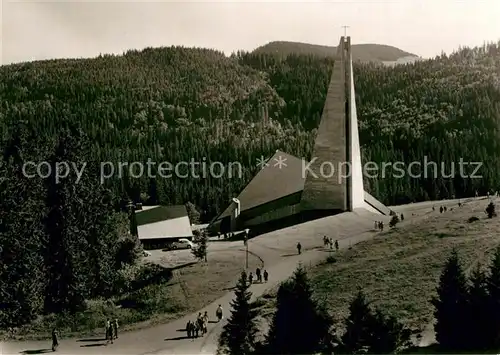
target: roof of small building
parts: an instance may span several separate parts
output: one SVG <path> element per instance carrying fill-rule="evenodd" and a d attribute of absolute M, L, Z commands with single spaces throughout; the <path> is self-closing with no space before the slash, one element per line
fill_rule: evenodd
<path fill-rule="evenodd" d="M 185 205 L 172 205 L 170 206 L 145 206 L 143 210 L 136 211 L 136 215 L 137 225 L 139 226 L 152 223 L 188 216 L 187 210 Z"/>
<path fill-rule="evenodd" d="M 150 239 L 193 237 L 191 225 L 185 205 L 175 205 L 173 206 L 157 206 L 138 211 L 136 211 L 136 218 L 138 226 L 139 240 Z"/>
<path fill-rule="evenodd" d="M 275 154 L 267 160 L 267 163 L 245 187 L 237 197 L 240 202 L 240 210 L 241 212 L 279 199 L 304 190 L 305 174 L 302 173 L 304 160 L 278 150 Z M 230 215 L 230 206 L 228 206 L 215 220 L 221 219 Z"/>

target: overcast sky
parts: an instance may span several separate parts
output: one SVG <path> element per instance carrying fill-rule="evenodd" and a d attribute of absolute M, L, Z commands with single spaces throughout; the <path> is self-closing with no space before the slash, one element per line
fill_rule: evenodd
<path fill-rule="evenodd" d="M 434 56 L 443 50 L 448 53 L 461 45 L 473 46 L 480 45 L 485 41 L 500 41 L 500 0 L 446 0 L 326 1 L 255 1 L 251 2 L 233 1 L 136 2 L 87 0 L 83 1 L 0 0 L 2 4 L 1 63 L 6 64 L 13 62 L 69 57 L 92 57 L 102 53 L 119 53 L 132 48 L 140 49 L 149 46 L 161 46 L 178 45 L 216 48 L 228 52 L 239 49 L 251 50 L 270 41 L 285 40 L 327 45 L 337 45 L 342 32 L 341 25 L 350 25 L 348 32 L 354 43 L 375 43 L 392 45 L 424 57 Z"/>

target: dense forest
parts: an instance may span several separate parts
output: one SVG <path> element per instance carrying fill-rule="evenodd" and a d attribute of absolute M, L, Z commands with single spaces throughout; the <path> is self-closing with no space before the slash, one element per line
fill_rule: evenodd
<path fill-rule="evenodd" d="M 21 121 L 37 133 L 38 145 L 43 148 L 59 137 L 61 123 L 68 120 L 79 125 L 91 143 L 87 159 L 105 162 L 170 162 L 174 164 L 181 161 L 242 162 L 244 175 L 239 179 L 225 175 L 221 178 L 152 178 L 146 174 L 141 178 L 134 178 L 125 168 L 121 178 L 117 172 L 104 182 L 115 194 L 150 203 L 181 204 L 191 201 L 201 210 L 203 221 L 208 221 L 225 207 L 229 199 L 238 193 L 257 171 L 256 161 L 261 156 L 270 156 L 277 148 L 301 157 L 310 157 L 316 127 L 319 123 L 333 59 L 306 55 L 281 56 L 239 52 L 229 58 L 213 50 L 172 47 L 127 52 L 124 56 L 101 56 L 95 59 L 46 61 L 9 65 L 0 68 L 0 119 L 3 141 L 8 140 L 11 126 Z M 361 144 L 364 162 L 425 161 L 445 162 L 446 174 L 450 173 L 452 161 L 483 162 L 482 179 L 444 178 L 400 178 L 369 179 L 366 188 L 386 204 L 470 195 L 477 189 L 484 193 L 489 188 L 495 189 L 500 168 L 496 155 L 498 143 L 500 49 L 497 43 L 482 47 L 461 49 L 451 55 L 393 68 L 370 64 L 358 64 L 354 67 Z M 46 154 L 35 154 L 36 162 L 46 160 Z M 262 120 L 263 107 L 268 112 L 269 120 Z"/>
<path fill-rule="evenodd" d="M 257 171 L 257 158 L 269 157 L 277 148 L 300 157 L 310 158 L 316 128 L 319 123 L 333 62 L 331 58 L 308 55 L 279 56 L 272 54 L 237 52 L 230 57 L 213 50 L 172 47 L 128 52 L 122 56 L 105 55 L 94 59 L 41 61 L 0 67 L 0 127 L 1 131 L 0 188 L 0 289 L 2 293 L 0 326 L 23 324 L 40 314 L 82 309 L 87 298 L 106 297 L 120 291 L 119 271 L 128 263 L 133 262 L 137 248 L 127 232 L 129 222 L 119 201 L 171 204 L 194 203 L 202 213 L 202 221 L 209 221 L 241 190 Z M 464 48 L 450 55 L 394 68 L 373 64 L 356 64 L 354 68 L 361 142 L 364 162 L 428 161 L 446 162 L 448 174 L 451 161 L 483 162 L 482 179 L 455 177 L 424 178 L 392 177 L 366 179 L 366 188 L 386 204 L 470 195 L 497 188 L 500 169 L 498 157 L 500 103 L 500 47 L 500 43 L 472 49 Z M 240 162 L 243 166 L 242 178 L 221 177 L 161 178 L 152 174 L 136 177 L 137 170 L 118 172 L 100 184 L 101 162 L 149 162 L 157 162 Z M 44 161 L 54 172 L 59 161 L 87 166 L 80 178 L 73 170 L 67 178 L 57 181 L 54 174 L 45 179 L 28 178 L 23 170 L 24 163 Z"/>

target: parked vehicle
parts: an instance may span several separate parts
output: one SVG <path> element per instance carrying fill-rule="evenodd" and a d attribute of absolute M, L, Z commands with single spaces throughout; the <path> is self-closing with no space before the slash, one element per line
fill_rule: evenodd
<path fill-rule="evenodd" d="M 177 241 L 172 243 L 169 247 L 170 250 L 191 249 L 192 249 L 196 247 L 196 245 L 188 239 L 184 238 L 182 238 Z"/>

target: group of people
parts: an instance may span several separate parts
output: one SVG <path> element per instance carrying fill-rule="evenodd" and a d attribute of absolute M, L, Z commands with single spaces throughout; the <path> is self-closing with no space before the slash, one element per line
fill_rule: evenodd
<path fill-rule="evenodd" d="M 339 248 L 339 245 L 338 240 L 335 240 L 335 242 L 333 242 L 333 238 L 329 238 L 325 235 L 323 238 L 324 246 L 327 247 L 329 246 L 330 249 L 333 249 L 333 246 L 335 246 L 335 248 L 338 252 Z"/>
<path fill-rule="evenodd" d="M 208 313 L 206 310 L 203 315 L 200 311 L 197 318 L 195 321 L 188 320 L 186 327 L 187 337 L 192 339 L 197 338 L 200 336 L 204 336 L 208 331 L 208 324 L 209 318 Z M 220 303 L 215 313 L 218 322 L 222 320 L 223 316 L 223 310 Z"/>
<path fill-rule="evenodd" d="M 118 338 L 118 327 L 119 327 L 117 318 L 112 321 L 108 318 L 106 321 L 105 328 L 105 335 L 106 343 L 108 344 L 109 342 L 113 343 L 113 340 Z M 53 328 L 52 333 L 52 351 L 54 352 L 58 349 L 59 344 L 58 340 L 59 336 L 57 329 L 58 328 Z"/>
<path fill-rule="evenodd" d="M 118 327 L 119 327 L 117 318 L 112 321 L 108 318 L 106 322 L 105 330 L 106 336 L 106 343 L 113 343 L 114 339 L 118 339 Z"/>
<path fill-rule="evenodd" d="M 383 221 L 375 221 L 374 224 L 374 228 L 379 230 L 382 231 L 383 231 L 384 227 L 384 225 Z"/>
<path fill-rule="evenodd" d="M 265 270 L 262 272 L 260 268 L 257 268 L 255 273 L 256 277 L 258 283 L 262 283 L 262 282 L 264 278 L 264 282 L 267 282 L 269 277 L 267 270 Z M 253 284 L 254 277 L 251 271 L 248 276 L 248 281 L 250 285 Z"/>
<path fill-rule="evenodd" d="M 201 335 L 202 336 L 208 332 L 208 313 L 207 311 L 202 315 L 200 311 L 197 318 L 195 321 L 192 321 L 190 319 L 186 325 L 186 329 L 188 338 L 196 338 L 200 336 Z"/>

